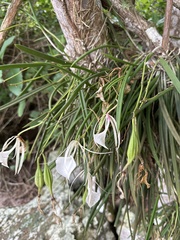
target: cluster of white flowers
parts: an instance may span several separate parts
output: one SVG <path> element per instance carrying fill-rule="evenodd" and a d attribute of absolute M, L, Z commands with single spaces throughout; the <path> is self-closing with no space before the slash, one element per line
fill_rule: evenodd
<path fill-rule="evenodd" d="M 68 180 L 69 180 L 71 174 L 76 167 L 76 163 L 74 158 L 77 148 L 80 147 L 83 151 L 83 147 L 80 144 L 80 143 L 74 140 L 68 145 L 68 146 L 65 152 L 64 156 L 61 156 L 56 159 L 56 168 L 57 172 Z M 111 115 L 107 114 L 106 113 L 105 124 L 105 128 L 102 132 L 98 133 L 95 134 L 95 130 L 96 126 L 95 126 L 93 135 L 94 141 L 97 146 L 101 146 L 107 149 L 108 149 L 105 143 L 106 137 L 110 124 L 111 124 L 113 131 L 115 144 L 116 148 L 119 148 L 120 144 L 120 133 L 117 128 L 117 124 L 115 120 Z M 100 190 L 98 187 L 96 191 L 96 180 L 95 176 L 91 176 L 91 175 L 88 171 L 86 180 L 87 184 L 87 193 L 86 202 L 90 208 L 91 207 L 94 206 L 100 199 L 101 195 Z"/>
<path fill-rule="evenodd" d="M 14 156 L 16 157 L 15 166 L 15 174 L 19 173 L 22 167 L 24 160 L 25 153 L 26 149 L 24 140 L 19 136 L 13 136 L 7 140 L 4 144 L 0 153 L 0 162 L 3 166 L 8 167 L 8 160 L 11 154 L 14 150 Z M 57 172 L 68 180 L 69 180 L 71 174 L 77 165 L 74 157 L 78 147 L 80 147 L 83 152 L 86 149 L 76 140 L 71 141 L 66 150 L 64 156 L 59 156 L 56 160 L 56 168 Z M 107 133 L 111 124 L 113 130 L 115 146 L 118 149 L 120 145 L 120 134 L 117 128 L 117 124 L 115 119 L 111 115 L 107 113 L 104 120 L 104 131 L 97 133 L 95 133 L 96 125 L 95 125 L 93 133 L 93 137 L 94 141 L 97 146 L 101 146 L 108 149 L 105 142 Z M 96 191 L 96 185 L 97 185 L 95 176 L 91 176 L 88 170 L 86 178 L 87 190 L 86 202 L 90 208 L 93 206 L 100 200 L 101 195 L 99 186 Z M 12 145 L 13 141 L 15 143 Z"/>

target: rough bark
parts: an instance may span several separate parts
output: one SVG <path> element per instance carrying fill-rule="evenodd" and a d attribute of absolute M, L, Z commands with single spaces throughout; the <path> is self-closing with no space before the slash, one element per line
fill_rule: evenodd
<path fill-rule="evenodd" d="M 162 37 L 155 28 L 138 14 L 135 9 L 132 5 L 124 5 L 124 1 L 122 0 L 111 0 L 112 5 L 115 10 L 123 21 L 125 25 L 126 29 L 132 32 L 142 39 L 143 42 L 146 43 L 147 47 L 151 50 L 152 49 L 161 47 L 162 41 Z M 171 26 L 170 35 L 176 31 L 177 34 L 178 29 L 177 31 L 178 24 L 180 20 L 180 13 L 178 16 L 176 13 L 179 10 L 174 7 L 173 9 L 171 22 Z M 180 47 L 180 43 L 176 40 L 171 40 L 171 43 L 172 47 Z M 180 37 L 179 33 L 178 31 L 178 36 L 175 33 L 176 37 L 179 37 Z M 173 1 L 177 4 L 176 0 Z M 175 18 L 173 15 L 175 14 Z M 175 29 L 177 30 L 173 30 L 173 28 Z"/>
<path fill-rule="evenodd" d="M 178 0 L 173 0 L 173 5 L 180 10 L 180 1 Z"/>
<path fill-rule="evenodd" d="M 107 40 L 107 34 L 105 22 L 102 12 L 101 5 L 99 2 L 92 0 L 51 0 L 53 7 L 62 30 L 64 35 L 66 39 L 67 44 L 65 48 L 65 52 L 71 60 L 75 60 L 80 56 L 90 50 L 96 47 L 106 44 Z M 99 63 L 104 64 L 105 60 L 103 55 L 104 49 L 103 49 L 90 53 L 81 63 L 82 65 L 95 68 L 98 67 Z"/>
<path fill-rule="evenodd" d="M 146 44 L 148 48 L 152 49 L 160 46 L 162 39 L 162 38 L 155 28 L 150 25 L 150 23 L 149 23 L 136 12 L 135 8 L 131 5 L 124 6 L 124 1 L 120 0 L 111 0 L 112 5 L 115 10 L 123 21 L 125 25 L 126 29 L 134 33 L 135 34 Z M 151 35 L 153 35 L 152 39 L 151 36 Z"/>
<path fill-rule="evenodd" d="M 180 49 L 180 8 L 173 7 L 172 11 L 171 22 L 170 30 L 169 34 L 170 34 L 171 43 L 172 43 L 174 47 L 176 47 Z M 180 6 L 180 1 L 179 4 Z"/>
<path fill-rule="evenodd" d="M 162 41 L 162 47 L 165 52 L 168 50 L 169 44 L 169 36 L 171 21 L 172 12 L 173 4 L 173 0 L 167 0 L 166 7 L 165 19 L 164 24 L 163 36 Z"/>
<path fill-rule="evenodd" d="M 8 8 L 4 19 L 1 25 L 0 30 L 0 46 L 1 46 L 5 39 L 7 32 L 7 30 L 11 25 L 15 17 L 22 0 L 12 0 L 12 1 Z"/>

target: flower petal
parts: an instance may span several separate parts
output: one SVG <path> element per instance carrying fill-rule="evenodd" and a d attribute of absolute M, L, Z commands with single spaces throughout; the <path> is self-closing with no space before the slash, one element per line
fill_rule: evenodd
<path fill-rule="evenodd" d="M 56 160 L 56 169 L 58 173 L 69 180 L 70 176 L 72 172 L 76 167 L 76 163 L 73 157 L 74 156 L 70 156 L 66 157 L 58 157 Z"/>
<path fill-rule="evenodd" d="M 96 192 L 92 190 L 88 189 L 88 194 L 86 200 L 86 202 L 90 208 L 94 206 L 99 200 L 101 195 L 99 192 Z"/>
<path fill-rule="evenodd" d="M 94 175 L 92 178 L 90 174 L 89 173 L 87 177 L 88 183 L 88 194 L 86 198 L 86 202 L 90 208 L 96 204 L 99 200 L 101 195 L 99 190 L 98 189 L 96 193 L 95 188 L 95 179 Z"/>
<path fill-rule="evenodd" d="M 8 164 L 8 158 L 11 152 L 11 150 L 7 151 L 4 151 L 0 152 L 0 162 L 3 166 L 8 167 L 9 167 Z"/>
<path fill-rule="evenodd" d="M 106 145 L 105 144 L 105 140 L 108 129 L 109 128 L 109 124 L 110 122 L 108 118 L 107 117 L 105 123 L 105 127 L 104 131 L 100 132 L 102 133 L 93 134 L 93 136 L 95 144 L 99 145 L 107 149 L 108 149 Z"/>
<path fill-rule="evenodd" d="M 104 130 L 103 132 L 96 134 L 94 134 L 94 140 L 95 144 L 99 145 L 107 149 L 108 149 L 106 145 L 105 144 L 105 140 L 107 131 Z"/>

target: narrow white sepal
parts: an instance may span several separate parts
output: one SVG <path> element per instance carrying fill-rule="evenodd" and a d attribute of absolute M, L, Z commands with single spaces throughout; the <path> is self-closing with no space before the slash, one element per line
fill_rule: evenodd
<path fill-rule="evenodd" d="M 58 173 L 64 177 L 69 180 L 70 176 L 72 172 L 76 167 L 76 163 L 73 157 L 74 156 L 68 156 L 66 157 L 58 157 L 56 160 L 56 169 Z"/>
<path fill-rule="evenodd" d="M 25 153 L 26 149 L 24 142 L 18 137 L 17 136 L 16 145 L 16 163 L 15 170 L 15 174 L 18 174 L 20 171 L 22 167 L 24 160 Z"/>
<path fill-rule="evenodd" d="M 18 172 L 18 168 L 20 159 L 20 142 L 18 138 L 16 140 L 16 147 L 15 151 L 16 149 L 15 153 L 16 157 L 15 170 L 15 176 Z"/>
<path fill-rule="evenodd" d="M 110 122 L 112 126 L 113 130 L 115 144 L 116 148 L 119 148 L 120 146 L 120 131 L 118 131 L 117 127 L 117 123 L 115 119 L 110 115 L 109 114 L 106 116 L 110 118 Z"/>

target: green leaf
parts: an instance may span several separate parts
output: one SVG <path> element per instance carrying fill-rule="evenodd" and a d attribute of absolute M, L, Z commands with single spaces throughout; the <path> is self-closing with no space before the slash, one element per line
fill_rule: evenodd
<path fill-rule="evenodd" d="M 35 50 L 18 44 L 14 45 L 20 50 L 24 52 L 34 56 L 37 57 L 41 58 L 45 60 L 49 60 L 47 61 L 58 63 L 64 65 L 69 65 L 69 63 L 65 63 L 67 62 L 65 60 L 61 60 L 60 58 L 50 56 L 50 55 L 42 53 L 43 52 L 37 51 Z"/>
<path fill-rule="evenodd" d="M 148 226 L 148 230 L 147 231 L 145 240 L 149 240 L 150 238 L 151 233 L 153 226 L 154 220 L 158 205 L 159 197 L 159 195 L 156 199 L 153 210 L 152 211 L 150 220 Z"/>
<path fill-rule="evenodd" d="M 0 83 L 4 82 L 3 81 L 3 78 L 2 73 L 3 73 L 1 69 L 0 71 Z"/>
<path fill-rule="evenodd" d="M 10 69 L 7 74 L 6 77 L 9 78 L 8 83 L 8 87 L 11 92 L 17 96 L 19 96 L 21 92 L 23 85 L 22 81 L 23 81 L 22 73 L 21 72 L 19 68 L 15 68 L 17 69 Z"/>
<path fill-rule="evenodd" d="M 174 124 L 169 113 L 165 104 L 165 102 L 161 97 L 160 102 L 161 112 L 162 112 L 164 119 L 173 137 L 174 137 L 178 144 L 180 144 L 180 137 L 179 133 L 176 129 Z"/>
<path fill-rule="evenodd" d="M 180 93 L 180 83 L 179 79 L 178 79 L 173 71 L 165 60 L 161 58 L 160 61 L 161 64 L 164 69 L 169 77 L 173 83 L 173 84 L 178 92 Z"/>
<path fill-rule="evenodd" d="M 6 40 L 4 42 L 0 51 L 0 59 L 3 60 L 4 54 L 7 48 L 13 41 L 15 37 L 16 36 L 11 36 L 13 37 L 10 37 Z"/>
<path fill-rule="evenodd" d="M 26 68 L 35 67 L 50 66 L 48 65 L 52 66 L 50 65 L 54 66 L 54 64 L 53 63 L 41 62 L 34 62 L 32 63 L 22 63 L 10 64 L 0 65 L 0 70 L 7 70 L 17 68 Z"/>
<path fill-rule="evenodd" d="M 121 84 L 119 93 L 118 97 L 118 101 L 116 111 L 116 118 L 117 126 L 118 130 L 120 130 L 121 116 L 122 112 L 123 100 L 124 95 L 124 91 L 126 84 L 128 81 L 133 68 L 131 67 L 130 67 L 125 76 L 124 77 L 124 78 Z"/>
<path fill-rule="evenodd" d="M 54 57 L 47 54 L 45 54 L 39 51 L 37 51 L 33 49 L 20 45 L 16 44 L 16 47 L 22 51 L 35 57 L 36 57 L 46 60 L 50 62 L 50 64 L 54 63 L 59 64 L 61 65 L 61 67 L 59 65 L 57 66 L 67 72 L 68 72 L 65 68 L 61 68 L 63 67 L 71 67 L 86 71 L 87 72 L 91 72 L 92 74 L 92 70 L 90 70 L 87 68 L 81 66 L 75 65 L 73 62 L 73 65 L 69 62 L 65 60 L 61 57 L 62 58 L 58 57 Z"/>

